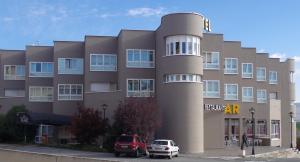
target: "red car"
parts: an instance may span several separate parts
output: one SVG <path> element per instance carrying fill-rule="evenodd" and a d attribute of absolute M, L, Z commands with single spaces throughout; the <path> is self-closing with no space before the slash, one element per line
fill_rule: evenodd
<path fill-rule="evenodd" d="M 135 135 L 128 135 L 122 134 L 116 141 L 114 147 L 115 156 L 117 157 L 121 155 L 120 154 L 124 153 L 127 155 L 132 155 L 136 157 L 138 157 L 142 154 L 145 155 L 146 153 L 146 143 L 142 140 L 141 139 L 138 135 L 134 134 Z"/>

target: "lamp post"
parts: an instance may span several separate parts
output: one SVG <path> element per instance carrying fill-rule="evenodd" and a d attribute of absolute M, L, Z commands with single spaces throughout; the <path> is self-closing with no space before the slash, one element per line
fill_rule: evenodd
<path fill-rule="evenodd" d="M 105 117 L 106 113 L 105 115 L 106 111 L 106 110 L 108 106 L 107 104 L 102 104 L 101 106 L 103 110 L 103 120 L 104 124 L 103 122 L 104 126 L 104 131 L 103 138 L 102 147 L 103 147 L 105 139 L 106 127 L 106 115 Z"/>
<path fill-rule="evenodd" d="M 252 106 L 249 110 L 250 114 L 251 112 L 251 116 L 252 120 L 251 118 L 252 122 L 252 155 L 255 155 L 255 151 L 254 146 L 255 148 L 255 141 L 254 143 L 255 139 L 255 123 L 254 116 L 255 110 Z"/>
<path fill-rule="evenodd" d="M 290 119 L 291 125 L 291 131 L 290 129 L 291 133 L 290 131 L 291 134 L 290 137 L 291 135 L 290 148 L 293 148 L 292 137 L 292 128 L 293 122 L 292 124 L 293 116 L 293 112 L 289 112 Z"/>

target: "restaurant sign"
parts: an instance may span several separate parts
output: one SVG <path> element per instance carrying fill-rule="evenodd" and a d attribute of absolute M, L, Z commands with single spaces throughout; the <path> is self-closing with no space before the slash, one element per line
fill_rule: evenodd
<path fill-rule="evenodd" d="M 238 114 L 240 113 L 239 109 L 240 111 L 240 106 L 237 104 L 225 104 L 227 105 L 219 104 L 204 104 L 204 110 L 207 111 L 220 111 L 225 113 L 226 114 Z"/>

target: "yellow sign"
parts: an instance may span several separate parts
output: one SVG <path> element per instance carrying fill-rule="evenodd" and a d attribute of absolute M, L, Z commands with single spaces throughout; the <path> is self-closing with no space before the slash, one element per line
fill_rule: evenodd
<path fill-rule="evenodd" d="M 239 114 L 240 113 L 239 108 L 240 110 L 240 106 L 237 104 L 226 104 L 226 106 L 224 110 L 224 113 L 227 114 Z"/>
<path fill-rule="evenodd" d="M 202 19 L 204 20 L 204 30 L 208 31 L 209 33 L 211 30 L 210 20 L 206 18 Z"/>

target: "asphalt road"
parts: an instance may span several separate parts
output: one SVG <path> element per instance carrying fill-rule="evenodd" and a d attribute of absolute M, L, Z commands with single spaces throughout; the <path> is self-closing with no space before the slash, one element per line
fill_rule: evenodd
<path fill-rule="evenodd" d="M 123 156 L 119 157 L 115 157 L 114 154 L 109 153 L 89 152 L 72 150 L 47 147 L 31 146 L 27 146 L 5 145 L 1 145 L 0 143 L 0 148 L 16 150 L 29 152 L 36 153 L 42 153 L 54 155 L 59 156 L 66 156 L 85 157 L 90 158 L 103 159 L 111 161 L 130 162 L 185 162 L 222 162 L 226 161 L 235 162 L 268 162 L 266 161 L 275 162 L 300 162 L 300 154 L 299 154 L 298 158 L 291 158 L 277 159 L 271 158 L 267 159 L 259 158 L 252 159 L 232 158 L 231 157 L 209 158 L 205 157 L 205 158 L 198 157 L 185 155 L 180 153 L 179 157 L 175 157 L 171 159 L 165 158 L 157 158 L 151 159 L 146 156 L 137 158 L 133 157 L 129 157 Z"/>

